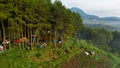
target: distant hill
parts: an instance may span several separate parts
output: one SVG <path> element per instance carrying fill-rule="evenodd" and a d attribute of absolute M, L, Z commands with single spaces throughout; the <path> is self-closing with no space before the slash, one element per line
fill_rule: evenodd
<path fill-rule="evenodd" d="M 82 17 L 84 19 L 99 19 L 99 17 L 94 15 L 91 15 L 86 13 L 80 9 L 75 7 L 71 8 L 72 11 L 79 13 Z"/>
<path fill-rule="evenodd" d="M 73 6 L 70 10 L 74 12 L 76 12 L 80 14 L 83 20 L 83 24 L 100 24 L 112 27 L 114 27 L 113 31 L 114 30 L 118 30 L 116 31 L 120 30 L 119 25 L 120 27 L 120 18 L 118 17 L 112 17 L 114 16 L 109 17 L 105 17 L 101 18 L 98 16 L 85 13 L 84 11 L 78 8 L 74 7 Z M 108 27 L 108 29 L 109 29 L 109 28 Z"/>
<path fill-rule="evenodd" d="M 90 19 L 94 20 L 97 19 L 95 20 L 107 21 L 111 21 L 109 22 L 114 21 L 119 21 L 120 23 L 120 18 L 118 17 L 111 17 L 113 16 L 109 17 L 105 17 L 101 18 L 97 16 L 88 14 L 86 13 L 82 10 L 78 8 L 74 7 L 70 9 L 73 11 L 79 13 L 82 17 L 83 19 L 87 19 L 92 20 Z"/>
<path fill-rule="evenodd" d="M 120 18 L 118 17 L 104 17 L 102 18 L 101 19 L 101 20 L 108 21 L 120 21 Z"/>
<path fill-rule="evenodd" d="M 102 24 L 86 24 L 84 25 L 92 28 L 103 28 L 108 30 L 113 31 L 116 29 L 117 31 L 117 29 L 111 26 Z"/>

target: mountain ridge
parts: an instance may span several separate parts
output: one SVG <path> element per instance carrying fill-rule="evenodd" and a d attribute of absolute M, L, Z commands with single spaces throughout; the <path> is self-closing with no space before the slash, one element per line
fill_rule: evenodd
<path fill-rule="evenodd" d="M 92 15 L 86 13 L 82 10 L 78 8 L 74 7 L 73 8 L 72 6 L 71 11 L 79 13 L 82 17 L 83 19 L 86 18 L 91 18 L 89 17 L 96 18 L 100 18 L 98 16 Z"/>
<path fill-rule="evenodd" d="M 70 10 L 73 12 L 76 12 L 77 13 L 80 14 L 81 18 L 83 19 L 83 24 L 89 27 L 91 27 L 94 26 L 98 28 L 103 28 L 102 26 L 101 27 L 99 26 L 99 27 L 97 27 L 99 25 L 101 24 L 101 25 L 107 26 L 108 27 L 109 26 L 109 27 L 112 27 L 112 29 L 111 28 L 105 28 L 111 31 L 120 31 L 120 17 L 110 16 L 109 17 L 102 17 L 103 18 L 100 17 L 95 15 L 92 15 L 85 12 L 82 10 L 76 7 L 72 7 Z M 88 24 L 90 24 L 89 26 Z M 91 25 L 93 25 L 91 26 Z M 94 27 L 93 28 L 94 28 Z"/>
<path fill-rule="evenodd" d="M 79 8 L 75 7 L 73 7 L 69 9 L 71 10 L 71 11 L 79 13 L 82 17 L 84 19 L 88 19 L 89 20 L 94 19 L 106 21 L 120 21 L 120 17 L 111 16 L 107 17 L 103 17 L 101 18 L 98 16 L 90 14 L 88 14 Z"/>

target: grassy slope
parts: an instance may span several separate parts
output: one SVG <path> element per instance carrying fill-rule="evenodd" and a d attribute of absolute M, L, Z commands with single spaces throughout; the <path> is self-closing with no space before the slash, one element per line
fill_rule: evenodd
<path fill-rule="evenodd" d="M 80 49 L 81 49 L 83 50 L 71 58 L 71 60 L 61 65 L 60 68 L 120 68 L 120 60 L 119 56 L 116 55 L 116 56 L 110 53 L 104 51 L 95 47 L 95 46 L 92 45 L 94 44 L 87 44 L 86 41 L 82 40 L 78 43 L 80 44 Z M 85 55 L 84 52 L 87 51 L 94 51 L 95 53 L 95 55 L 89 56 Z"/>
<path fill-rule="evenodd" d="M 120 67 L 119 65 L 120 61 L 120 57 L 119 59 L 118 57 L 113 55 L 113 54 L 105 52 L 104 51 L 97 48 L 93 46 L 91 45 L 93 44 L 87 44 L 86 41 L 82 40 L 78 41 L 73 40 L 69 40 L 67 41 L 66 42 L 62 47 L 53 47 L 48 45 L 46 48 L 39 49 L 35 47 L 33 50 L 26 50 L 18 51 L 20 50 L 16 48 L 9 50 L 8 50 L 2 53 L 0 53 L 0 68 L 66 68 L 66 66 L 70 66 L 71 64 L 71 62 L 75 62 L 72 64 L 78 64 L 79 66 L 78 68 L 80 67 L 84 68 L 85 67 L 89 68 L 90 66 L 96 68 L 98 66 L 106 67 L 107 66 L 114 68 Z M 91 50 L 95 52 L 95 55 L 93 56 L 88 56 L 84 55 L 84 51 L 88 51 L 86 50 Z M 77 68 L 77 67 L 76 66 L 78 65 L 71 65 L 75 67 L 73 68 Z M 70 62 L 70 65 L 69 64 Z"/>

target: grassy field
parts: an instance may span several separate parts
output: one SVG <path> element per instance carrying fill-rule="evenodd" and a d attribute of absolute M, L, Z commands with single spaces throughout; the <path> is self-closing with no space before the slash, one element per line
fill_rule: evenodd
<path fill-rule="evenodd" d="M 120 63 L 120 59 L 119 56 L 116 56 L 110 53 L 108 53 L 95 47 L 95 46 L 92 45 L 94 44 L 89 44 L 84 40 L 77 41 L 73 39 L 69 39 L 71 40 L 67 40 L 62 46 L 63 47 L 57 47 L 59 46 L 54 47 L 51 45 L 47 45 L 47 47 L 45 48 L 40 48 L 34 47 L 33 50 L 21 50 L 21 51 L 16 47 L 9 50 L 5 51 L 1 53 L 0 54 L 0 68 L 69 68 L 67 67 L 72 68 L 89 68 L 93 67 L 91 68 L 96 68 L 101 66 L 101 68 L 120 68 L 119 63 Z M 86 51 L 90 50 L 88 51 L 94 51 L 95 53 L 95 55 L 91 56 L 87 56 L 83 53 Z"/>

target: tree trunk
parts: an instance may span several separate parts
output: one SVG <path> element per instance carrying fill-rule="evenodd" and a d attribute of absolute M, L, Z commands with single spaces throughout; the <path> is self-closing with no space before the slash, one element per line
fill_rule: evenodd
<path fill-rule="evenodd" d="M 0 28 L 0 44 L 2 41 L 2 30 Z"/>
<path fill-rule="evenodd" d="M 55 41 L 58 41 L 57 40 L 57 34 L 56 25 L 55 27 L 55 33 L 54 31 Z M 55 45 L 56 47 L 57 42 L 55 42 L 54 46 Z"/>
<path fill-rule="evenodd" d="M 52 42 L 51 37 L 51 26 L 50 29 L 50 45 L 52 45 L 51 40 Z"/>
<path fill-rule="evenodd" d="M 32 34 L 32 28 L 30 28 L 30 37 L 31 39 L 30 46 L 31 51 L 33 48 L 32 49 L 33 45 Z"/>
<path fill-rule="evenodd" d="M 19 41 L 20 39 L 20 43 L 18 45 L 20 49 L 21 52 L 21 45 L 20 34 L 20 27 L 18 27 L 18 37 L 17 35 L 18 39 Z"/>
<path fill-rule="evenodd" d="M 24 45 L 25 47 L 24 43 L 25 41 L 23 39 L 23 31 L 22 27 L 23 28 L 21 23 L 21 29 L 22 39 L 22 43 L 21 44 L 23 50 L 25 48 Z"/>
<path fill-rule="evenodd" d="M 3 37 L 2 41 L 5 42 L 6 36 L 4 24 L 2 19 L 1 21 L 1 25 L 3 32 Z M 3 45 L 5 50 L 6 50 L 6 48 L 5 44 Z"/>
<path fill-rule="evenodd" d="M 6 37 L 5 28 L 3 23 L 3 19 L 1 22 L 1 26 L 3 31 L 3 39 L 1 40 L 5 41 Z"/>
<path fill-rule="evenodd" d="M 9 22 L 8 25 L 8 30 L 9 36 L 8 37 L 9 41 L 10 41 L 8 45 L 9 45 L 9 49 L 11 49 L 11 34 L 9 28 Z"/>
<path fill-rule="evenodd" d="M 27 36 L 30 43 L 30 31 L 28 26 L 27 28 Z"/>

